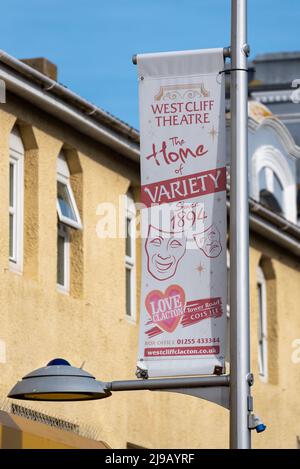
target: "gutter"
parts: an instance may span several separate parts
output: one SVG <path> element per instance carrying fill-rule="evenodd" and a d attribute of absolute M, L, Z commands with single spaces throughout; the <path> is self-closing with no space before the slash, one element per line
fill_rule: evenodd
<path fill-rule="evenodd" d="M 281 247 L 289 251 L 298 257 L 300 257 L 300 243 L 298 240 L 279 230 L 269 223 L 251 213 L 250 214 L 249 221 L 250 227 L 253 231 L 267 239 L 274 242 Z"/>
<path fill-rule="evenodd" d="M 249 208 L 250 212 L 255 213 L 259 215 L 264 219 L 270 222 L 285 232 L 289 233 L 294 237 L 300 239 L 300 226 L 293 223 L 281 216 L 272 211 L 268 208 L 249 197 Z"/>
<path fill-rule="evenodd" d="M 300 258 L 300 227 L 275 214 L 252 199 L 249 199 L 249 221 L 250 231 L 252 231 L 271 241 Z M 226 202 L 228 214 L 230 209 L 230 202 L 227 198 Z"/>
<path fill-rule="evenodd" d="M 29 66 L 0 50 L 0 76 L 5 82 L 7 89 L 12 92 L 58 118 L 79 131 L 100 142 L 112 148 L 136 162 L 139 162 L 139 135 L 137 131 L 119 120 L 103 111 L 56 82 Z M 10 67 L 18 73 L 16 73 L 6 66 Z"/>
<path fill-rule="evenodd" d="M 250 218 L 249 216 L 250 228 L 257 233 L 265 237 L 267 235 L 269 239 L 300 257 L 300 227 L 273 212 L 250 198 L 249 203 Z"/>

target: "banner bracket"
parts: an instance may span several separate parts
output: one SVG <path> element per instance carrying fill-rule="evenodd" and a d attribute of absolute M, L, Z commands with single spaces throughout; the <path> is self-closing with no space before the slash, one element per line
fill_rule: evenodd
<path fill-rule="evenodd" d="M 231 48 L 229 45 L 228 47 L 224 47 L 223 50 L 223 54 L 225 59 L 231 57 Z M 133 54 L 132 59 L 132 63 L 135 65 L 137 65 L 137 55 L 139 54 Z"/>
<path fill-rule="evenodd" d="M 214 386 L 216 387 L 190 388 L 164 389 L 160 390 L 161 391 L 178 393 L 188 395 L 209 401 L 228 409 L 230 408 L 230 403 L 229 399 L 230 395 L 230 391 L 229 387 L 219 386 Z"/>

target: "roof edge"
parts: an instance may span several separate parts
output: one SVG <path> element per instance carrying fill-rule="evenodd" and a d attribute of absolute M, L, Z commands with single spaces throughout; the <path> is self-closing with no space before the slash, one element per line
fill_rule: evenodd
<path fill-rule="evenodd" d="M 25 77 L 33 80 L 37 84 L 41 85 L 42 90 L 46 93 L 62 98 L 67 102 L 74 105 L 85 114 L 92 117 L 97 121 L 99 121 L 115 130 L 116 129 L 129 139 L 136 143 L 139 143 L 139 132 L 134 128 L 107 112 L 81 97 L 67 88 L 33 68 L 23 62 L 8 54 L 4 51 L 0 49 L 0 61 Z"/>

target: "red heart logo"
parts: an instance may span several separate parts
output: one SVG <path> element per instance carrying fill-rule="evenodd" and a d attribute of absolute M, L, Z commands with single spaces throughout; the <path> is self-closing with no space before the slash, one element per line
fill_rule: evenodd
<path fill-rule="evenodd" d="M 164 331 L 170 333 L 176 329 L 184 314 L 185 308 L 185 291 L 178 285 L 170 285 L 164 293 L 159 290 L 154 290 L 148 293 L 145 302 L 148 313 L 153 323 L 159 327 Z"/>

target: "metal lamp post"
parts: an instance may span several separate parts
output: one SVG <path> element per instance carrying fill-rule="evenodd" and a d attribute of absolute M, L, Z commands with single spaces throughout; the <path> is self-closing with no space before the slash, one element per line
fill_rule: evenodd
<path fill-rule="evenodd" d="M 249 47 L 247 43 L 247 0 L 232 0 L 231 15 L 231 86 L 230 90 L 231 110 L 231 149 L 230 194 L 230 374 L 231 378 L 230 397 L 230 448 L 249 449 L 251 445 L 249 421 L 252 405 L 250 394 L 251 377 L 250 372 L 250 337 L 249 314 L 249 250 L 248 185 L 248 80 L 247 57 L 249 53 Z"/>

